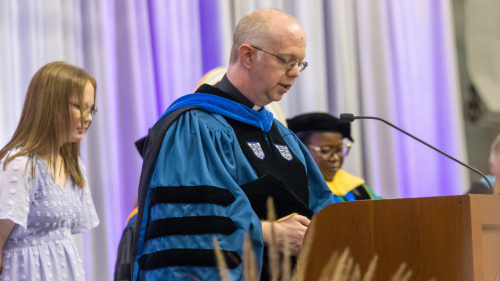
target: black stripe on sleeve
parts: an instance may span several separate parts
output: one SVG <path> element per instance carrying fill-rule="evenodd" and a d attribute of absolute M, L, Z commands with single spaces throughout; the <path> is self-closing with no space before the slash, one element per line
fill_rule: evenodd
<path fill-rule="evenodd" d="M 157 204 L 164 203 L 178 203 L 197 204 L 206 203 L 227 206 L 235 201 L 235 197 L 229 190 L 207 185 L 200 185 L 198 186 L 160 186 L 152 189 L 150 195 L 150 202 L 149 207 L 153 207 Z"/>
<path fill-rule="evenodd" d="M 190 110 L 198 108 L 198 106 L 191 106 L 178 109 L 172 112 L 157 122 L 150 131 L 146 140 L 145 141 L 143 149 L 144 157 L 138 191 L 138 212 L 136 222 L 137 226 L 134 231 L 133 240 L 130 257 L 131 263 L 131 272 L 134 272 L 134 268 L 137 252 L 143 250 L 142 247 L 139 247 L 141 238 L 141 230 L 142 220 L 144 216 L 145 209 L 150 206 L 145 206 L 151 177 L 155 169 L 159 151 L 160 151 L 167 131 L 172 124 L 183 114 Z M 148 216 L 144 218 L 148 220 L 149 212 Z"/>
<path fill-rule="evenodd" d="M 219 234 L 228 235 L 234 233 L 237 229 L 236 225 L 232 219 L 228 217 L 214 216 L 194 216 L 190 217 L 179 217 L 162 219 L 151 221 L 146 230 L 145 236 L 145 240 L 147 240 L 165 236 L 178 235 L 190 235 L 213 234 Z"/>
<path fill-rule="evenodd" d="M 139 266 L 141 270 L 152 270 L 167 267 L 177 266 L 210 267 L 215 267 L 217 266 L 214 249 L 170 249 L 143 255 L 138 259 Z M 237 267 L 242 261 L 242 259 L 236 251 L 228 251 L 222 250 L 228 268 L 233 269 Z"/>

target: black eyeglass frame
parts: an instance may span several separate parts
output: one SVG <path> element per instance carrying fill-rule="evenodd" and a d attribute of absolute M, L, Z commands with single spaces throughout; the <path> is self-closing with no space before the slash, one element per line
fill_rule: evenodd
<path fill-rule="evenodd" d="M 308 64 L 307 62 L 300 62 L 293 60 L 288 61 L 288 60 L 279 56 L 264 50 L 258 47 L 251 45 L 250 46 L 255 49 L 269 54 L 281 60 L 283 64 L 284 67 L 288 70 L 292 70 L 295 65 L 298 64 L 299 70 L 299 72 L 301 72 L 307 68 Z M 285 65 L 288 64 L 289 64 L 289 66 Z M 293 61 L 293 65 L 292 63 Z"/>
<path fill-rule="evenodd" d="M 98 108 L 94 106 L 91 106 L 83 112 L 83 115 L 86 116 L 89 114 L 93 117 L 98 111 Z M 81 111 L 81 109 L 80 105 L 75 104 L 70 102 L 68 102 L 69 104 L 74 106 L 79 110 Z"/>

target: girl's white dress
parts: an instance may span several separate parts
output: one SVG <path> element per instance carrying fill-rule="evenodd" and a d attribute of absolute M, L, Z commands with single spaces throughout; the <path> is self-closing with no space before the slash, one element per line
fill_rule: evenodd
<path fill-rule="evenodd" d="M 84 189 L 79 187 L 68 177 L 64 188 L 57 183 L 49 171 L 44 160 L 35 156 L 36 165 L 34 179 L 31 172 L 31 163 L 27 168 L 28 156 L 21 156 L 8 163 L 4 171 L 4 159 L 0 160 L 0 219 L 10 219 L 15 223 L 15 227 L 6 242 L 2 250 L 2 256 L 3 272 L 0 276 L 0 281 L 29 280 L 63 281 L 78 280 L 85 280 L 85 273 L 78 253 L 71 236 L 72 234 L 81 233 L 97 226 L 99 222 L 91 196 L 86 177 Z M 80 160 L 80 167 L 85 175 L 85 169 Z M 19 150 L 12 150 L 11 154 L 15 153 Z"/>

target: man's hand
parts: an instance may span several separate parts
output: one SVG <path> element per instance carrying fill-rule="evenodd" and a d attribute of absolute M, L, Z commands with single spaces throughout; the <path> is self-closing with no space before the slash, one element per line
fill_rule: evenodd
<path fill-rule="evenodd" d="M 299 215 L 292 215 L 291 217 L 289 216 L 280 219 L 274 224 L 275 232 L 275 240 L 279 251 L 283 253 L 284 251 L 284 244 L 285 236 L 288 236 L 289 244 L 290 248 L 290 252 L 292 256 L 297 256 L 300 254 L 305 233 L 310 222 L 309 218 Z M 271 239 L 271 223 L 263 221 L 262 226 L 263 240 L 265 245 L 268 245 Z"/>

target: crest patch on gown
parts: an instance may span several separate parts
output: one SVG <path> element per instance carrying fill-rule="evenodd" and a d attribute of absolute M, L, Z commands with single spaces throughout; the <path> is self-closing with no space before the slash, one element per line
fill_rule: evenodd
<path fill-rule="evenodd" d="M 293 159 L 292 155 L 289 150 L 287 146 L 275 144 L 276 147 L 279 151 L 283 158 L 289 161 L 291 161 Z"/>
<path fill-rule="evenodd" d="M 263 151 L 259 142 L 247 142 L 248 145 L 252 150 L 257 157 L 262 160 L 263 159 L 265 158 L 265 155 Z"/>

